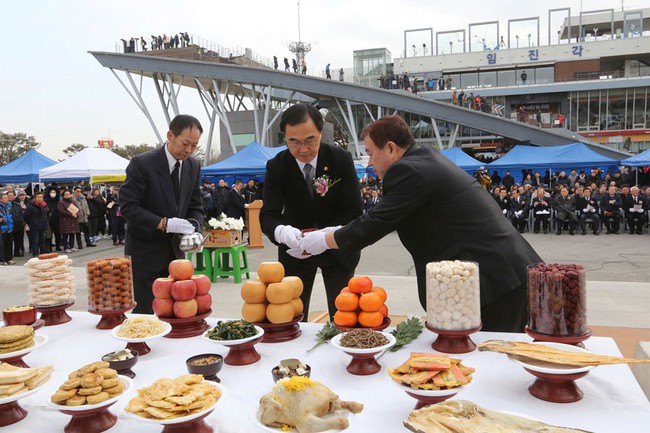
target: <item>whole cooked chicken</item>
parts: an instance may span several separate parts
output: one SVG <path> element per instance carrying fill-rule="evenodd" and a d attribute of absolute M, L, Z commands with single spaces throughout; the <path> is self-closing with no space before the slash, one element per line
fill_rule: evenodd
<path fill-rule="evenodd" d="M 260 400 L 261 416 L 261 421 L 263 425 L 280 428 L 286 426 L 295 427 L 299 433 L 314 433 L 334 429 L 342 430 L 347 428 L 349 424 L 346 414 L 336 414 L 337 411 L 346 410 L 355 414 L 363 411 L 363 405 L 359 403 L 350 401 L 341 401 L 337 395 L 325 386 L 306 377 L 296 376 L 278 381 L 276 385 L 271 392 L 262 396 Z M 325 416 L 328 414 L 335 414 L 332 416 Z"/>

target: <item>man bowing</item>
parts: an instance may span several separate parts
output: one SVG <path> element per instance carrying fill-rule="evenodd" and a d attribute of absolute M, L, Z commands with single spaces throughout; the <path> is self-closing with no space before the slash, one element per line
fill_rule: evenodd
<path fill-rule="evenodd" d="M 187 220 L 195 219 L 199 229 L 203 226 L 204 216 L 201 203 L 200 182 L 200 162 L 190 155 L 195 151 L 202 133 L 202 127 L 197 119 L 188 115 L 177 115 L 170 124 L 167 136 L 168 142 L 160 148 L 135 156 L 128 165 L 126 171 L 126 180 L 120 189 L 119 202 L 122 215 L 127 221 L 127 233 L 125 255 L 131 256 L 135 299 L 138 304 L 134 312 L 151 314 L 153 301 L 152 284 L 157 277 L 167 277 L 169 263 L 173 260 L 185 257 L 179 248 L 179 235 L 194 233 L 195 226 Z"/>
<path fill-rule="evenodd" d="M 301 297 L 304 307 L 304 320 L 307 320 L 312 289 L 317 269 L 321 268 L 327 297 L 329 315 L 333 316 L 336 311 L 334 299 L 353 275 L 360 256 L 359 251 L 344 253 L 337 251 L 329 251 L 317 256 L 304 255 L 298 244 L 302 236 L 301 231 L 307 229 L 319 229 L 347 224 L 362 213 L 359 185 L 351 155 L 341 148 L 321 142 L 323 119 L 319 111 L 311 105 L 296 104 L 286 110 L 281 116 L 280 127 L 285 136 L 286 149 L 267 162 L 265 184 L 263 191 L 263 205 L 260 215 L 262 230 L 278 247 L 278 258 L 285 268 L 286 275 L 299 276 L 303 282 L 304 290 Z"/>

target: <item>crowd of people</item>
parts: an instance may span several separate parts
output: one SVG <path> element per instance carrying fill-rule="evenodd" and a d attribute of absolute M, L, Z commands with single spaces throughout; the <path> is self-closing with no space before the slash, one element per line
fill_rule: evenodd
<path fill-rule="evenodd" d="M 88 187 L 83 181 L 78 184 L 61 186 L 54 182 L 43 190 L 29 189 L 29 193 L 18 185 L 5 185 L 0 194 L 0 265 L 15 265 L 14 257 L 25 257 L 25 237 L 28 242 L 27 252 L 33 257 L 53 251 L 71 253 L 77 252 L 85 247 L 94 247 L 102 239 L 112 239 L 115 246 L 124 245 L 125 235 L 125 220 L 121 217 L 118 199 L 120 190 L 117 186 L 101 189 Z"/>
<path fill-rule="evenodd" d="M 578 173 L 572 169 L 569 175 L 562 171 L 551 175 L 548 171 L 545 176 L 524 170 L 522 180 L 518 183 L 508 170 L 502 178 L 496 171 L 490 176 L 483 168 L 475 174 L 477 181 L 489 191 L 501 209 L 504 216 L 522 233 L 528 228 L 536 233 L 548 233 L 554 224 L 556 235 L 561 235 L 566 228 L 571 236 L 579 232 L 586 236 L 588 228 L 595 235 L 599 235 L 603 227 L 606 234 L 619 234 L 625 230 L 630 234 L 643 234 L 644 227 L 648 224 L 648 219 L 650 187 L 635 185 L 629 169 L 612 173 L 604 173 L 595 166 L 588 175 L 583 169 Z"/>
<path fill-rule="evenodd" d="M 165 34 L 161 35 L 151 35 L 149 45 L 150 50 L 159 50 L 177 48 L 184 48 L 190 45 L 191 38 L 187 32 L 181 32 L 174 35 L 175 36 Z M 124 53 L 135 53 L 137 50 L 143 52 L 148 51 L 148 41 L 142 36 L 138 37 L 133 37 L 126 39 L 121 39 Z"/>
<path fill-rule="evenodd" d="M 200 188 L 201 194 L 202 205 L 206 218 L 218 218 L 222 213 L 231 218 L 244 218 L 245 208 L 254 201 L 262 199 L 262 184 L 253 179 L 249 179 L 245 185 L 241 179 L 236 179 L 231 187 L 224 179 L 218 179 L 218 185 L 206 179 L 202 183 Z"/>

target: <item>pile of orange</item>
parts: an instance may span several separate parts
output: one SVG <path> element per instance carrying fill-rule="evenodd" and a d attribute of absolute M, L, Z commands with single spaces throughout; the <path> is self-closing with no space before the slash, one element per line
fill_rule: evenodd
<path fill-rule="evenodd" d="M 386 291 L 382 288 L 373 286 L 372 280 L 366 276 L 355 276 L 350 279 L 347 287 L 343 288 L 335 300 L 337 311 L 334 316 L 334 322 L 337 326 L 346 327 L 358 327 L 371 328 L 380 326 L 388 315 L 388 310 L 385 304 L 387 297 Z"/>

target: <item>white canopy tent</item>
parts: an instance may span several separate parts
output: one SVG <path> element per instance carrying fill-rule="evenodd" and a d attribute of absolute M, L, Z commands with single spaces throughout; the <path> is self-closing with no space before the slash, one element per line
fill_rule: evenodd
<path fill-rule="evenodd" d="M 109 176 L 124 175 L 129 160 L 121 157 L 108 149 L 98 148 L 87 148 L 59 163 L 43 169 L 39 170 L 39 176 L 41 181 L 64 180 L 72 180 L 89 179 L 94 176 Z"/>

